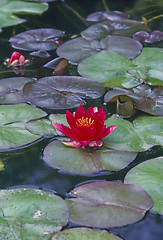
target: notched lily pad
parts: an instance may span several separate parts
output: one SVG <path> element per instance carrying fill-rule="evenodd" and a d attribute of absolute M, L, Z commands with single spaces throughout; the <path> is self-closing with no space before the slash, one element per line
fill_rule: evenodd
<path fill-rule="evenodd" d="M 115 151 L 104 147 L 99 148 L 95 149 L 89 147 L 85 148 L 73 148 L 65 146 L 61 141 L 55 140 L 46 146 L 44 150 L 44 160 L 47 164 L 53 168 L 56 168 L 68 172 L 82 175 L 85 174 L 89 174 L 105 170 L 106 171 L 110 170 L 113 171 L 117 171 L 125 168 L 128 164 L 134 160 L 137 154 L 136 152 Z"/>
<path fill-rule="evenodd" d="M 104 145 L 113 149 L 121 150 L 126 151 L 137 151 L 139 152 L 144 151 L 155 145 L 163 146 L 163 140 L 162 136 L 163 128 L 163 119 L 162 117 L 154 116 L 140 116 L 135 119 L 132 123 L 126 120 L 124 120 L 115 115 L 113 115 L 113 116 L 106 120 L 105 123 L 107 127 L 111 125 L 115 125 L 117 126 L 116 131 L 114 131 L 108 136 L 104 138 Z"/>
<path fill-rule="evenodd" d="M 57 53 L 61 58 L 65 58 L 73 62 L 79 63 L 79 62 L 87 57 L 104 50 L 117 52 L 118 53 L 122 55 L 132 59 L 139 55 L 142 49 L 142 46 L 139 41 L 135 40 L 134 39 L 122 36 L 116 36 L 108 35 L 108 36 L 100 40 L 101 41 L 95 40 L 89 41 L 80 37 L 69 41 L 63 44 L 57 49 Z"/>
<path fill-rule="evenodd" d="M 15 105 L 0 105 L 0 150 L 5 150 L 14 148 L 26 145 L 35 141 L 39 139 L 41 137 L 31 133 L 25 129 L 25 122 L 29 121 L 30 120 L 40 118 L 46 116 L 46 113 L 41 110 L 42 109 L 35 108 L 29 105 L 25 104 L 19 104 Z"/>
<path fill-rule="evenodd" d="M 22 90 L 24 86 L 27 82 L 31 82 L 33 81 L 32 78 L 24 77 L 16 77 L 12 78 L 8 78 L 0 80 L 0 104 L 15 104 L 22 103 L 26 102 L 26 101 L 23 96 Z"/>
<path fill-rule="evenodd" d="M 117 236 L 111 234 L 104 230 L 96 230 L 88 228 L 81 227 L 83 228 L 73 228 L 66 230 L 60 232 L 53 235 L 51 240 L 62 240 L 67 239 L 72 240 L 76 239 L 81 240 L 115 240 L 123 240 Z"/>
<path fill-rule="evenodd" d="M 135 167 L 128 172 L 125 178 L 125 183 L 127 183 L 137 185 L 141 187 L 147 191 L 150 195 L 152 198 L 154 202 L 154 206 L 151 210 L 160 214 L 163 214 L 163 190 L 162 192 L 163 186 L 163 178 L 162 174 L 163 170 L 163 157 L 159 157 L 147 161 L 140 164 Z"/>
<path fill-rule="evenodd" d="M 49 28 L 41 28 L 39 29 L 34 29 L 30 30 L 20 33 L 15 36 L 10 38 L 9 41 L 14 48 L 23 50 L 32 51 L 46 51 L 50 50 L 55 49 L 58 47 L 58 44 L 56 40 L 60 37 L 63 37 L 65 33 L 63 31 Z"/>
<path fill-rule="evenodd" d="M 143 218 L 147 210 L 148 210 L 153 206 L 153 202 L 148 193 L 141 188 L 137 186 L 132 185 L 113 182 L 100 181 L 98 182 L 94 182 L 82 185 L 72 190 L 71 193 L 76 198 L 71 198 L 67 200 L 68 205 L 70 210 L 70 221 L 71 221 L 77 224 L 94 227 L 100 227 L 105 228 L 122 226 L 136 222 Z"/>
<path fill-rule="evenodd" d="M 158 42 L 163 40 L 163 32 L 159 31 L 160 30 L 156 30 L 154 31 L 150 33 L 149 33 L 145 31 L 140 31 L 133 34 L 132 37 L 137 40 L 143 43 L 151 43 Z"/>
<path fill-rule="evenodd" d="M 74 76 L 53 76 L 51 77 L 46 77 L 39 80 L 35 82 L 26 84 L 24 87 L 23 93 L 26 100 L 37 106 L 44 108 L 53 109 L 66 109 L 75 108 L 80 105 L 86 105 L 85 99 L 94 99 L 102 97 L 105 92 L 105 87 L 100 84 L 94 81 L 85 78 Z"/>
<path fill-rule="evenodd" d="M 57 232 L 61 230 L 62 226 L 66 225 L 68 220 L 68 210 L 66 202 L 60 197 L 44 191 L 38 189 L 34 189 L 18 188 L 20 189 L 2 190 L 0 192 L 0 213 L 1 211 L 0 220 L 0 238 L 3 239 L 7 238 L 10 239 L 32 239 L 30 240 L 39 239 L 43 239 L 48 240 L 53 232 Z"/>

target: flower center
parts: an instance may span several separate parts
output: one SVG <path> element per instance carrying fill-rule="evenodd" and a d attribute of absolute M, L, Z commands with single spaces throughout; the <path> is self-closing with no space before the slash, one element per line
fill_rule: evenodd
<path fill-rule="evenodd" d="M 85 127 L 83 126 L 90 127 L 91 128 L 94 123 L 94 120 L 90 119 L 92 118 L 85 117 L 87 118 L 82 117 L 82 118 L 78 119 L 77 118 L 76 125 L 79 129 L 79 127 Z"/>

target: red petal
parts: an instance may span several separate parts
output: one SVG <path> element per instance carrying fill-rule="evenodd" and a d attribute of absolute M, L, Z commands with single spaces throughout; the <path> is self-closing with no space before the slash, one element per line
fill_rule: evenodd
<path fill-rule="evenodd" d="M 104 143 L 100 140 L 93 140 L 95 141 L 91 141 L 89 144 L 90 147 L 94 147 L 99 146 L 100 148 L 103 144 Z"/>
<path fill-rule="evenodd" d="M 67 110 L 66 111 L 66 117 L 67 121 L 71 128 L 76 126 L 74 118 L 71 112 Z"/>
<path fill-rule="evenodd" d="M 84 107 L 80 104 L 78 108 L 75 112 L 75 122 L 79 117 L 80 119 L 83 115 L 85 118 L 85 111 Z"/>
<path fill-rule="evenodd" d="M 20 53 L 15 51 L 16 52 L 13 52 L 10 59 L 10 63 L 11 63 L 15 60 L 19 60 L 19 59 L 21 55 Z"/>
<path fill-rule="evenodd" d="M 96 139 L 100 139 L 105 137 L 111 133 L 111 132 L 115 130 L 117 126 L 114 125 L 107 128 L 106 128 L 105 124 L 99 133 L 96 137 Z"/>
<path fill-rule="evenodd" d="M 80 141 L 80 143 L 82 146 L 86 146 L 91 142 L 89 140 L 87 141 Z"/>
<path fill-rule="evenodd" d="M 66 136 L 72 138 L 72 135 L 70 131 L 72 130 L 66 126 L 65 126 L 62 124 L 60 124 L 55 122 L 51 124 L 59 131 Z"/>
<path fill-rule="evenodd" d="M 67 146 L 70 147 L 76 147 L 77 148 L 81 146 L 80 142 L 79 142 L 75 140 L 70 140 L 72 141 L 62 142 L 62 143 Z"/>

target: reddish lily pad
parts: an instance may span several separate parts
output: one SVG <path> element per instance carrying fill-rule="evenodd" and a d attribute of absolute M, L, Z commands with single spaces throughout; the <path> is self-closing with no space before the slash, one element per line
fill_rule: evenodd
<path fill-rule="evenodd" d="M 101 230 L 96 230 L 88 228 L 81 227 L 83 228 L 73 228 L 62 231 L 53 235 L 51 240 L 66 240 L 64 239 L 72 240 L 76 239 L 81 240 L 115 240 L 123 240 L 117 236 L 111 234 L 104 230 L 100 231 Z"/>
<path fill-rule="evenodd" d="M 64 36 L 64 32 L 63 31 L 49 28 L 42 28 L 38 29 L 34 29 L 30 30 L 20 33 L 15 36 L 10 38 L 9 40 L 12 46 L 13 47 L 17 49 L 32 51 L 46 51 L 50 50 L 55 49 L 58 47 L 58 43 L 56 41 L 58 38 Z"/>
<path fill-rule="evenodd" d="M 23 93 L 26 100 L 37 106 L 50 109 L 66 109 L 75 108 L 80 105 L 85 105 L 86 103 L 84 99 L 94 99 L 102 97 L 105 92 L 105 88 L 100 84 L 94 81 L 85 78 L 74 76 L 55 76 L 53 77 L 46 77 L 38 80 L 38 81 L 31 83 L 27 83 L 24 87 Z"/>
<path fill-rule="evenodd" d="M 134 42 L 134 39 L 122 36 L 114 36 L 108 35 L 108 36 L 99 41 L 97 40 L 89 41 L 80 37 L 69 41 L 63 44 L 57 49 L 57 53 L 61 58 L 65 58 L 73 62 L 79 63 L 79 62 L 87 57 L 96 53 L 103 50 L 112 51 L 119 53 L 127 57 L 132 59 L 136 57 L 141 52 L 142 48 L 142 46 L 139 41 L 135 40 Z"/>
<path fill-rule="evenodd" d="M 141 187 L 147 191 L 150 195 L 152 198 L 154 202 L 154 206 L 151 210 L 163 215 L 163 191 L 162 193 L 163 185 L 163 178 L 162 174 L 163 170 L 163 157 L 159 157 L 147 161 L 140 164 L 135 167 L 128 172 L 125 178 L 125 183 L 133 184 Z"/>
<path fill-rule="evenodd" d="M 13 104 L 22 103 L 26 102 L 26 101 L 23 96 L 22 90 L 24 86 L 27 82 L 31 82 L 33 81 L 32 78 L 24 77 L 16 77 L 12 78 L 8 78 L 0 80 L 0 104 Z"/>
<path fill-rule="evenodd" d="M 82 185 L 72 190 L 71 193 L 76 198 L 71 198 L 67 200 L 68 205 L 70 210 L 70 221 L 71 221 L 77 224 L 94 227 L 100 227 L 105 228 L 122 226 L 136 222 L 143 218 L 147 210 L 148 210 L 153 206 L 153 202 L 149 195 L 140 187 L 128 184 L 124 184 L 115 182 L 100 181 L 98 182 L 94 182 Z"/>
<path fill-rule="evenodd" d="M 94 173 L 105 170 L 106 171 L 110 170 L 113 171 L 117 171 L 125 168 L 128 164 L 134 160 L 137 154 L 136 152 L 114 151 L 103 147 L 95 149 L 89 148 L 74 148 L 65 146 L 61 141 L 55 140 L 46 146 L 44 150 L 44 160 L 47 164 L 53 168 L 56 168 L 68 172 L 82 175 L 85 174 L 89 174 Z"/>

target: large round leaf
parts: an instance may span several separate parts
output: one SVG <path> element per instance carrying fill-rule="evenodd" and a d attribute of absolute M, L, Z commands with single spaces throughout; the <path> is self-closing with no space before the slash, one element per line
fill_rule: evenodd
<path fill-rule="evenodd" d="M 143 188 L 149 193 L 152 198 L 154 202 L 154 206 L 151 210 L 156 212 L 160 214 L 163 214 L 163 175 L 162 176 L 163 168 L 163 157 L 158 157 L 160 158 L 156 158 L 147 161 L 138 165 L 132 169 L 128 172 L 125 178 L 125 183 L 128 183 L 137 185 Z"/>
<path fill-rule="evenodd" d="M 103 231 L 98 230 L 94 230 L 89 228 L 85 228 L 83 227 L 81 228 L 73 228 L 66 230 L 62 231 L 62 232 L 54 234 L 52 238 L 52 240 L 66 240 L 64 239 L 72 240 L 76 240 L 74 239 L 81 240 L 118 240 L 122 239 L 118 237 L 107 232 L 108 231 L 101 230 Z"/>
<path fill-rule="evenodd" d="M 0 80 L 0 104 L 14 104 L 21 103 L 25 102 L 25 100 L 22 93 L 22 90 L 24 86 L 27 82 L 31 82 L 33 81 L 32 78 L 24 77 L 16 77 L 12 78 L 8 78 Z"/>
<path fill-rule="evenodd" d="M 32 239 L 30 240 L 43 239 L 48 240 L 50 236 L 53 232 L 57 232 L 61 230 L 62 226 L 67 224 L 68 216 L 68 209 L 65 201 L 58 196 L 40 190 L 20 188 L 21 189 L 3 190 L 0 191 L 0 238 L 13 240 L 18 239 L 25 240 Z"/>
<path fill-rule="evenodd" d="M 133 65 L 130 60 L 123 56 L 115 52 L 101 51 L 101 52 L 89 57 L 85 59 L 79 64 L 78 69 L 79 73 L 83 76 L 88 77 L 97 81 L 104 84 L 105 85 L 111 87 L 120 87 L 124 80 L 125 80 L 125 76 L 126 72 L 127 71 L 133 67 Z"/>
<path fill-rule="evenodd" d="M 0 150 L 3 150 L 10 149 L 22 146 L 30 143 L 39 139 L 41 137 L 30 133 L 30 132 L 25 129 L 25 122 L 26 122 L 32 119 L 40 118 L 46 116 L 46 113 L 41 110 L 42 109 L 35 108 L 29 105 L 25 104 L 19 104 L 17 105 L 0 105 Z"/>
<path fill-rule="evenodd" d="M 113 116 L 105 121 L 105 123 L 107 127 L 111 125 L 117 125 L 117 127 L 115 131 L 114 131 L 106 137 L 104 139 L 104 144 L 108 147 L 119 150 L 128 151 L 144 151 L 155 145 L 159 145 L 162 146 L 163 144 L 162 131 L 163 133 L 163 119 L 162 117 L 154 116 L 141 116 L 135 119 L 132 123 L 126 120 L 124 120 L 120 118 L 115 115 L 113 115 Z"/>
<path fill-rule="evenodd" d="M 110 150 L 104 147 L 99 148 L 101 149 L 85 148 L 73 148 L 65 146 L 61 141 L 56 140 L 47 145 L 45 149 L 44 150 L 44 161 L 50 166 L 54 168 L 60 169 L 71 173 L 80 174 L 88 174 L 105 170 L 117 171 L 127 166 L 130 162 L 134 160 L 137 154 L 138 153 L 119 151 Z"/>
<path fill-rule="evenodd" d="M 132 185 L 113 182 L 100 181 L 86 184 L 77 187 L 71 191 L 75 198 L 68 199 L 67 201 L 70 211 L 70 220 L 75 223 L 87 226 L 96 227 L 100 227 L 105 228 L 123 226 L 138 221 L 144 217 L 146 211 L 152 208 L 153 202 L 149 195 L 141 188 L 137 186 Z"/>
<path fill-rule="evenodd" d="M 94 99 L 99 98 L 105 93 L 105 88 L 100 84 L 94 81 L 85 78 L 73 76 L 53 76 L 51 77 L 46 77 L 38 80 L 38 81 L 31 83 L 27 83 L 24 87 L 24 96 L 26 100 L 37 106 L 50 109 L 68 109 L 78 107 L 80 104 L 85 105 L 86 103 L 84 99 L 86 98 L 90 98 Z"/>
<path fill-rule="evenodd" d="M 34 29 L 30 30 L 20 33 L 13 37 L 11 37 L 9 41 L 11 42 L 12 46 L 12 47 L 23 50 L 35 51 L 39 50 L 40 51 L 46 51 L 50 50 L 55 49 L 59 46 L 58 45 L 55 40 L 59 37 L 63 36 L 64 34 L 64 32 L 59 30 L 48 28 L 42 28 L 38 29 Z"/>
<path fill-rule="evenodd" d="M 2 27 L 6 27 L 14 25 L 19 24 L 25 21 L 25 19 L 22 19 L 15 16 L 14 14 L 18 14 L 25 13 L 40 14 L 47 10 L 48 9 L 48 5 L 45 3 L 36 3 L 28 2 L 21 0 L 2 0 L 0 4 L 0 26 Z"/>

